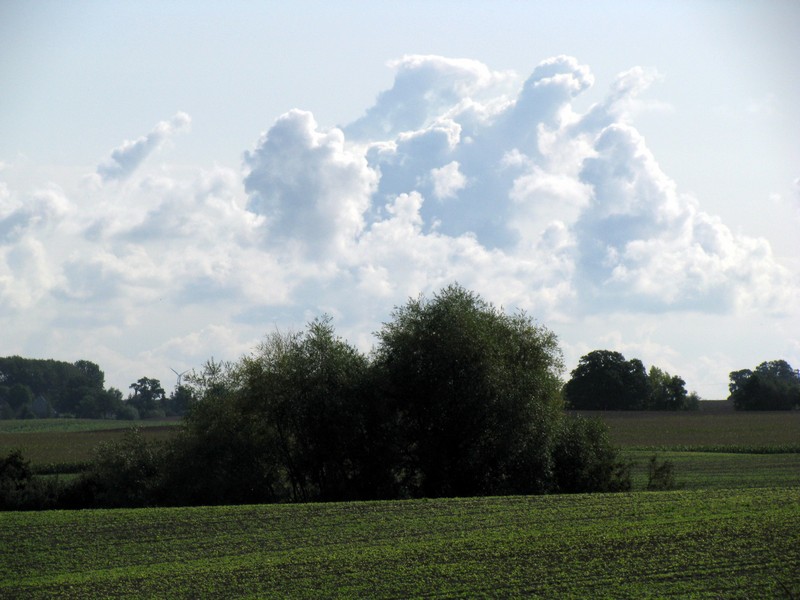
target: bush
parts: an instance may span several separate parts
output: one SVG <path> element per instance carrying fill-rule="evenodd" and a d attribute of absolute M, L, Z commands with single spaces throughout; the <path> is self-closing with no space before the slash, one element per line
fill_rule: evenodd
<path fill-rule="evenodd" d="M 57 506 L 60 490 L 58 480 L 46 480 L 33 475 L 29 461 L 25 460 L 20 450 L 13 450 L 5 457 L 0 460 L 0 510 L 40 510 Z"/>
<path fill-rule="evenodd" d="M 648 467 L 648 477 L 647 490 L 654 491 L 663 491 L 675 489 L 679 487 L 676 481 L 674 470 L 674 465 L 671 461 L 666 460 L 659 464 L 658 462 L 657 455 L 653 455 L 649 460 Z"/>
<path fill-rule="evenodd" d="M 603 492 L 627 491 L 631 489 L 630 464 L 621 461 L 616 450 L 611 443 L 607 428 L 599 419 L 588 419 L 578 416 L 565 416 L 562 422 L 553 452 L 556 491 L 562 493 Z"/>
<path fill-rule="evenodd" d="M 164 447 L 157 442 L 148 442 L 137 428 L 131 428 L 121 441 L 101 443 L 93 452 L 89 470 L 73 485 L 69 493 L 71 501 L 80 501 L 84 506 L 111 507 L 137 507 L 158 505 L 161 497 L 165 455 Z"/>

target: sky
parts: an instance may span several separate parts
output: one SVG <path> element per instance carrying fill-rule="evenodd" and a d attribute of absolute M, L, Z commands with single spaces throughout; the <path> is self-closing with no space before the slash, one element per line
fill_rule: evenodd
<path fill-rule="evenodd" d="M 780 358 L 800 368 L 800 83 L 795 62 L 800 53 L 800 5 L 791 1 L 557 2 L 72 2 L 0 0 L 0 355 L 95 361 L 122 392 L 142 376 L 158 378 L 170 392 L 177 372 L 200 368 L 209 359 L 237 361 L 271 332 L 298 330 L 316 316 L 331 315 L 337 333 L 367 353 L 395 307 L 457 281 L 508 312 L 524 311 L 559 336 L 567 378 L 581 356 L 594 349 L 612 349 L 685 378 L 687 388 L 710 400 L 727 397 L 728 372 Z"/>

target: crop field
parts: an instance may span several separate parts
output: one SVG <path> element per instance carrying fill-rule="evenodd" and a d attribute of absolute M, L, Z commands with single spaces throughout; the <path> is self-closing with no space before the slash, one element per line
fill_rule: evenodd
<path fill-rule="evenodd" d="M 173 421 L 140 421 L 133 423 L 128 421 L 77 419 L 44 419 L 40 420 L 14 420 L 0 421 L 0 455 L 5 455 L 13 449 L 20 449 L 26 459 L 30 460 L 33 471 L 41 473 L 66 473 L 75 472 L 82 469 L 90 458 L 91 450 L 102 442 L 120 440 L 127 430 L 134 424 L 141 429 L 144 436 L 149 439 L 167 439 L 177 431 L 176 427 L 178 423 Z"/>
<path fill-rule="evenodd" d="M 800 593 L 800 488 L 724 490 L 325 504 L 154 509 L 0 514 L 0 596 L 33 598 L 142 597 L 368 597 L 372 598 L 445 597 L 609 597 L 622 598 L 677 597 L 714 598 L 795 597 Z"/>
<path fill-rule="evenodd" d="M 800 411 L 762 412 L 703 412 L 581 411 L 581 415 L 601 418 L 609 427 L 612 440 L 621 447 L 660 450 L 688 450 L 754 453 L 773 452 L 800 452 Z"/>
<path fill-rule="evenodd" d="M 787 487 L 800 487 L 800 453 L 767 453 L 757 454 L 710 452 L 631 450 L 622 451 L 623 459 L 633 462 L 632 477 L 634 490 L 645 490 L 647 485 L 647 471 L 649 459 L 655 454 L 659 462 L 669 461 L 673 464 L 677 483 L 683 489 L 736 488 Z"/>

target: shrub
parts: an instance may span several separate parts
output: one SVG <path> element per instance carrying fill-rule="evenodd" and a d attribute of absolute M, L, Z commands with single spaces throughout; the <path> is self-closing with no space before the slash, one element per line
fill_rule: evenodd
<path fill-rule="evenodd" d="M 564 416 L 553 451 L 556 491 L 561 493 L 606 492 L 627 491 L 631 489 L 630 464 L 622 461 L 619 457 L 617 449 L 612 446 L 607 428 L 599 419 L 588 419 L 578 416 Z"/>
<path fill-rule="evenodd" d="M 675 489 L 679 487 L 676 481 L 674 470 L 674 465 L 671 461 L 666 460 L 659 464 L 656 454 L 649 459 L 648 468 L 648 477 L 647 490 L 654 491 L 662 491 Z"/>

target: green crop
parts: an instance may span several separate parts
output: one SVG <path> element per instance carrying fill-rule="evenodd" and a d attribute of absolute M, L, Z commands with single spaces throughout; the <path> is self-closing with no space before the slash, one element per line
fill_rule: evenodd
<path fill-rule="evenodd" d="M 144 597 L 368 597 L 372 598 L 449 597 L 612 597 L 619 598 L 676 597 L 796 597 L 800 590 L 800 487 L 744 490 L 684 490 L 675 492 L 429 500 L 382 502 L 123 510 L 60 511 L 0 514 L 0 597 Z"/>
<path fill-rule="evenodd" d="M 707 412 L 583 411 L 584 415 L 598 417 L 609 426 L 611 437 L 614 443 L 624 447 L 659 450 L 668 449 L 731 452 L 800 452 L 800 411 L 762 412 Z"/>
<path fill-rule="evenodd" d="M 0 421 L 0 456 L 7 455 L 12 449 L 20 449 L 36 473 L 74 473 L 85 469 L 91 456 L 91 451 L 102 442 L 111 442 L 121 440 L 132 425 L 131 422 L 117 421 L 78 419 L 49 419 L 25 421 Z M 163 440 L 174 436 L 178 430 L 178 422 L 135 422 L 145 438 L 153 440 Z"/>

